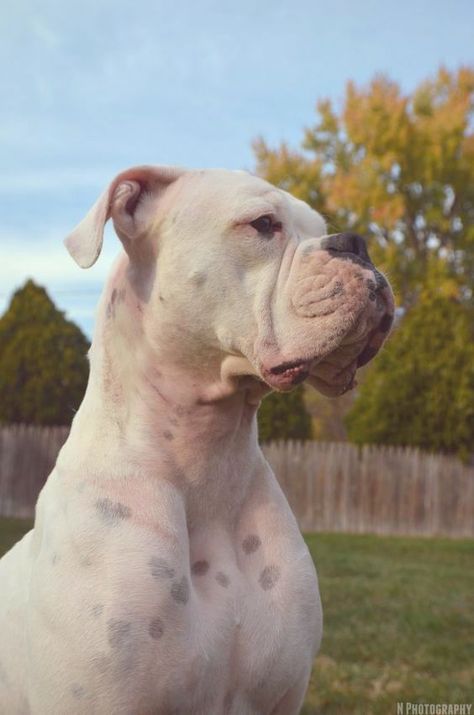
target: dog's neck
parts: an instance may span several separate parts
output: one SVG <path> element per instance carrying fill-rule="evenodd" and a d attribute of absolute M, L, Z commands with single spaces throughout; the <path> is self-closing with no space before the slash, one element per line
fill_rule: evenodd
<path fill-rule="evenodd" d="M 205 505 L 206 512 L 219 505 L 234 488 L 243 494 L 252 477 L 252 470 L 261 468 L 262 458 L 257 443 L 256 410 L 263 390 L 254 379 L 237 375 L 241 367 L 238 359 L 210 354 L 207 366 L 184 366 L 172 361 L 166 350 L 166 335 L 162 354 L 157 354 L 156 345 L 151 351 L 145 335 L 143 317 L 146 306 L 133 295 L 122 271 L 109 281 L 99 306 L 96 331 L 90 353 L 90 377 L 85 397 L 73 423 L 68 447 L 73 449 L 80 434 L 82 471 L 96 474 L 107 463 L 107 478 L 127 478 L 138 470 L 143 478 L 168 480 L 187 496 L 191 520 L 200 520 L 199 505 Z"/>

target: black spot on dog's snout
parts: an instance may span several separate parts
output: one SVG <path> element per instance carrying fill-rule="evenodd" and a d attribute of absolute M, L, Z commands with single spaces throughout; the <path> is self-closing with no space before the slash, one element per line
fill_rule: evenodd
<path fill-rule="evenodd" d="M 374 269 L 374 273 L 377 287 L 380 290 L 384 289 L 388 287 L 388 283 L 385 277 L 376 269 Z"/>
<path fill-rule="evenodd" d="M 321 244 L 321 248 L 338 253 L 342 253 L 352 258 L 356 257 L 365 263 L 371 264 L 372 262 L 368 253 L 365 239 L 357 234 L 348 232 L 330 235 L 322 239 Z"/>
<path fill-rule="evenodd" d="M 378 330 L 382 333 L 388 333 L 392 325 L 393 321 L 393 315 L 387 313 L 382 319 L 379 325 Z"/>
<path fill-rule="evenodd" d="M 368 363 L 377 353 L 377 349 L 369 345 L 361 352 L 357 360 L 357 367 L 361 367 Z"/>

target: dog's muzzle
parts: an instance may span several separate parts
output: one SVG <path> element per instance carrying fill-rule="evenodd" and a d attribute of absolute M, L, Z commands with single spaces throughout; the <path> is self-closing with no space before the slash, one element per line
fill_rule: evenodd
<path fill-rule="evenodd" d="M 313 354 L 273 366 L 265 371 L 264 380 L 276 389 L 287 390 L 309 378 L 310 383 L 325 394 L 332 395 L 341 394 L 354 386 L 354 378 L 356 370 L 366 364 L 377 354 L 392 326 L 394 315 L 394 301 L 392 291 L 385 277 L 376 269 L 369 256 L 365 240 L 355 233 L 343 233 L 324 237 L 316 249 L 304 252 L 304 273 L 295 285 L 292 301 L 294 311 L 301 318 L 310 319 L 315 328 L 315 336 L 320 342 Z"/>

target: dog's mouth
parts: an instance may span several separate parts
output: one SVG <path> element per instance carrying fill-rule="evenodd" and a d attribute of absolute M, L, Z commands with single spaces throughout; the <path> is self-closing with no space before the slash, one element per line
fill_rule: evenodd
<path fill-rule="evenodd" d="M 356 384 L 355 377 L 357 369 L 368 363 L 377 354 L 391 329 L 394 315 L 394 305 L 391 290 L 386 286 L 380 293 L 380 298 L 385 303 L 382 315 L 375 327 L 367 333 L 359 335 L 357 330 L 353 330 L 347 335 L 343 337 L 339 345 L 328 353 L 284 362 L 267 369 L 262 368 L 262 376 L 265 382 L 273 389 L 280 391 L 289 391 L 307 379 L 310 384 L 324 395 L 331 396 L 341 395 L 353 388 Z"/>
<path fill-rule="evenodd" d="M 297 361 L 283 363 L 270 369 L 269 373 L 276 381 L 287 382 L 291 385 L 296 385 L 304 381 L 310 374 L 311 361 L 307 360 L 301 360 Z"/>

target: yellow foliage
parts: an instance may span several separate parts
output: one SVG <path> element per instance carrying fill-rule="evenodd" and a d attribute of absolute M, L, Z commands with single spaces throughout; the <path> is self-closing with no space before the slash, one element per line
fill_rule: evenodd
<path fill-rule="evenodd" d="M 305 129 L 301 151 L 292 150 L 285 143 L 273 150 L 260 138 L 254 145 L 259 173 L 305 200 L 328 217 L 333 231 L 356 230 L 368 236 L 372 253 L 394 279 L 402 302 L 412 304 L 428 281 L 427 274 L 437 260 L 451 276 L 442 283 L 447 292 L 464 289 L 474 279 L 474 68 L 464 67 L 452 72 L 441 66 L 437 74 L 423 83 L 411 93 L 404 93 L 398 85 L 385 76 L 378 75 L 365 88 L 348 81 L 341 110 L 337 112 L 328 99 L 317 101 L 317 124 Z"/>

